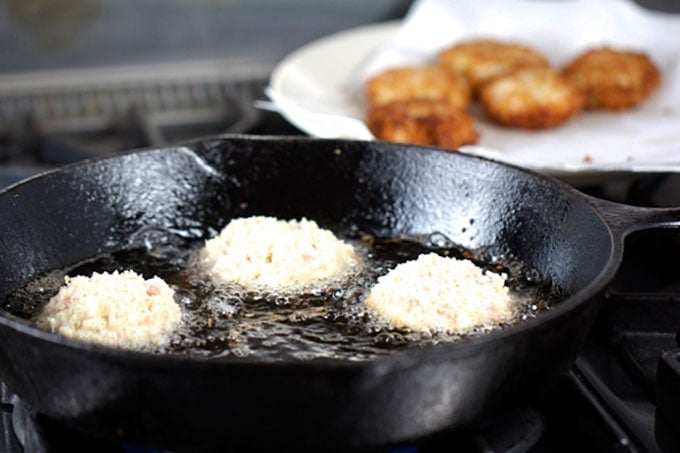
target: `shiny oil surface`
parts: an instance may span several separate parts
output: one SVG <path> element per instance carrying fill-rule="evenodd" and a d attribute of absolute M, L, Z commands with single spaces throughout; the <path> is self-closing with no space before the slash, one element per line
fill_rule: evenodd
<path fill-rule="evenodd" d="M 325 288 L 313 288 L 301 295 L 293 296 L 251 291 L 234 285 L 214 285 L 195 262 L 197 253 L 204 241 L 184 239 L 184 235 L 160 229 L 147 228 L 134 235 L 131 248 L 82 262 L 72 268 L 54 271 L 32 282 L 9 297 L 4 309 L 27 319 L 33 318 L 61 286 L 65 275 L 90 275 L 95 272 L 131 269 L 149 278 L 158 274 L 176 289 L 175 301 L 183 307 L 184 324 L 172 337 L 169 344 L 156 352 L 206 357 L 253 356 L 267 360 L 328 358 L 351 360 L 368 360 L 407 347 L 462 340 L 461 336 L 451 332 L 420 332 L 392 328 L 364 306 L 363 300 L 378 278 L 402 262 L 415 259 L 419 254 L 433 252 L 446 256 L 471 259 L 488 270 L 507 274 L 517 313 L 516 323 L 549 308 L 558 298 L 536 272 L 519 263 L 505 262 L 480 262 L 473 253 L 456 248 L 445 236 L 435 233 L 424 238 L 378 238 L 366 236 L 346 239 L 354 244 L 365 263 L 364 270 L 348 279 L 339 280 Z M 488 325 L 477 328 L 472 335 L 479 335 L 504 325 Z"/>

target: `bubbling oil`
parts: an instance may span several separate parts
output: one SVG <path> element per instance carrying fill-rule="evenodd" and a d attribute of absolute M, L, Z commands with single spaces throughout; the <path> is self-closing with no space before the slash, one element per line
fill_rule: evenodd
<path fill-rule="evenodd" d="M 236 285 L 216 285 L 197 267 L 196 258 L 203 241 L 191 240 L 169 231 L 145 230 L 126 250 L 85 261 L 71 268 L 52 272 L 30 283 L 10 296 L 5 304 L 5 310 L 26 319 L 33 319 L 61 286 L 65 275 L 90 275 L 94 272 L 110 272 L 131 269 L 147 278 L 157 275 L 174 287 L 176 301 L 183 309 L 183 325 L 172 336 L 168 344 L 155 352 L 167 354 L 178 354 L 209 358 L 234 357 L 256 357 L 261 360 L 318 359 L 367 360 L 405 348 L 460 340 L 463 336 L 448 332 L 423 332 L 394 328 L 366 308 L 362 301 L 378 278 L 402 262 L 415 259 L 421 254 L 432 252 L 445 256 L 470 259 L 491 272 L 505 272 L 518 315 L 513 323 L 537 316 L 539 312 L 549 309 L 558 299 L 554 289 L 535 272 L 521 263 L 500 261 L 487 264 L 477 261 L 474 254 L 457 248 L 441 234 L 436 233 L 426 238 L 385 238 L 365 237 L 345 240 L 352 242 L 365 264 L 358 274 L 336 280 L 323 288 L 312 288 L 301 295 L 293 296 L 248 290 Z M 479 335 L 508 325 L 481 326 L 466 336 Z"/>

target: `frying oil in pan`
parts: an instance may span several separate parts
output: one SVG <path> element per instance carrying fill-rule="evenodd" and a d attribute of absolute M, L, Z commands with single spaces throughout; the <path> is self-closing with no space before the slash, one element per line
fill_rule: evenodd
<path fill-rule="evenodd" d="M 461 336 L 443 333 L 423 333 L 389 327 L 364 308 L 363 299 L 378 278 L 400 263 L 432 251 L 447 256 L 474 258 L 469 254 L 453 247 L 438 233 L 425 240 L 367 238 L 353 241 L 368 263 L 361 275 L 339 282 L 328 289 L 313 291 L 303 296 L 283 297 L 279 295 L 250 293 L 237 287 L 215 286 L 191 264 L 203 241 L 188 241 L 178 235 L 150 228 L 138 233 L 129 249 L 83 262 L 72 268 L 53 272 L 34 281 L 10 296 L 5 305 L 6 310 L 25 319 L 33 318 L 62 285 L 64 275 L 90 275 L 95 272 L 131 269 L 148 278 L 156 274 L 176 288 L 176 299 L 184 308 L 184 326 L 174 334 L 169 344 L 158 352 L 215 358 L 229 356 L 245 357 L 254 356 L 266 360 L 329 358 L 348 360 L 365 360 L 407 347 L 459 340 Z M 510 287 L 519 307 L 517 321 L 535 316 L 541 311 L 549 308 L 555 300 L 548 285 L 536 279 L 536 273 L 519 263 L 504 263 L 487 269 L 506 272 Z M 474 335 L 503 326 L 480 328 Z"/>

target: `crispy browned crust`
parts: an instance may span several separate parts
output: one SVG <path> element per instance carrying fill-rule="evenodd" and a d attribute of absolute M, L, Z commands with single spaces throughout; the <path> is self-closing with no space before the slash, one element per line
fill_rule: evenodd
<path fill-rule="evenodd" d="M 468 80 L 476 94 L 484 83 L 496 77 L 502 76 L 520 69 L 536 67 L 548 67 L 549 63 L 543 55 L 535 50 L 522 45 L 491 40 L 475 40 L 458 43 L 439 52 L 439 61 L 444 67 L 453 72 L 463 74 Z"/>
<path fill-rule="evenodd" d="M 407 101 L 399 101 L 372 107 L 369 112 L 366 122 L 368 127 L 378 139 L 406 143 L 438 146 L 446 149 L 457 150 L 461 145 L 476 143 L 478 137 L 472 117 L 465 112 L 440 101 L 426 100 L 411 100 Z"/>
<path fill-rule="evenodd" d="M 573 60 L 562 71 L 563 75 L 579 87 L 585 93 L 587 109 L 600 109 L 619 110 L 634 107 L 649 96 L 660 85 L 661 76 L 657 67 L 646 55 L 639 53 L 615 50 L 608 48 L 590 49 Z"/>
<path fill-rule="evenodd" d="M 465 109 L 470 105 L 471 92 L 470 88 L 464 77 L 452 73 L 437 65 L 413 66 L 389 69 L 368 80 L 366 84 L 366 93 L 370 104 L 379 105 L 397 101 L 416 99 L 426 99 L 439 100 L 460 109 Z"/>
<path fill-rule="evenodd" d="M 480 93 L 480 101 L 488 116 L 495 122 L 507 126 L 537 129 L 553 127 L 561 124 L 578 113 L 582 108 L 584 100 L 582 93 L 573 84 L 553 70 L 548 68 L 536 68 L 523 70 L 494 79 L 483 86 Z"/>

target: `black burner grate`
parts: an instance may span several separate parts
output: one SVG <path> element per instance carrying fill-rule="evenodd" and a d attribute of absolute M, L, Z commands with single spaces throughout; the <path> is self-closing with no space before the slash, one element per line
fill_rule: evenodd
<path fill-rule="evenodd" d="M 674 230 L 654 230 L 634 234 L 626 240 L 624 259 L 617 277 L 606 294 L 604 305 L 588 342 L 576 363 L 575 369 L 593 397 L 620 426 L 628 440 L 630 451 L 680 451 L 680 373 L 678 336 L 680 331 L 680 276 L 675 265 L 680 251 L 680 234 Z"/>
<path fill-rule="evenodd" d="M 134 67 L 123 69 L 60 72 L 39 74 L 24 78 L 16 77 L 0 81 L 0 188 L 50 168 L 86 159 L 114 154 L 125 150 L 169 145 L 201 137 L 226 133 L 297 134 L 301 133 L 275 114 L 255 109 L 254 101 L 265 97 L 263 92 L 269 76 L 257 72 L 226 70 L 213 62 L 203 64 L 156 67 Z"/>

